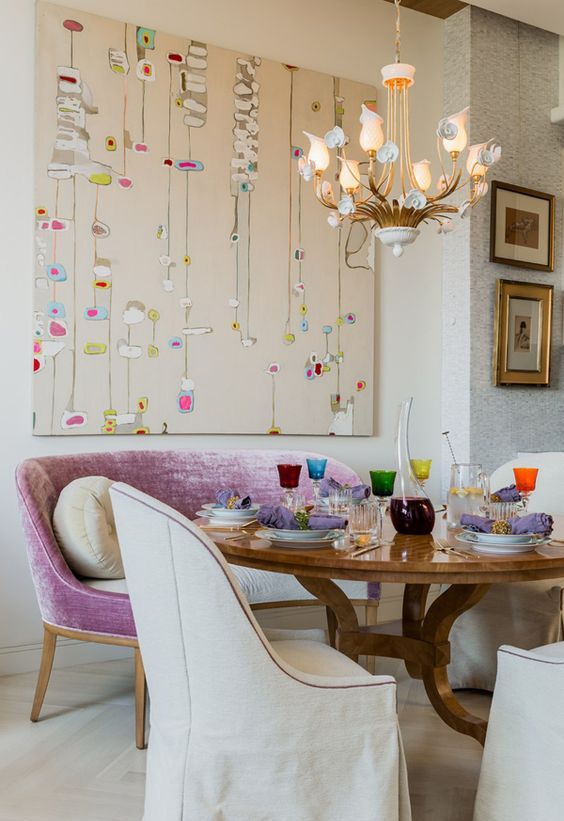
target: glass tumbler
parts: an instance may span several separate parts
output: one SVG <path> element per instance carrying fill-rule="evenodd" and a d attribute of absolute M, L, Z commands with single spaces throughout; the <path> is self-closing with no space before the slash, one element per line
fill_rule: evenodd
<path fill-rule="evenodd" d="M 349 536 L 353 544 L 359 546 L 367 546 L 376 541 L 378 525 L 378 507 L 376 503 L 371 501 L 365 501 L 351 506 L 348 518 Z"/>
<path fill-rule="evenodd" d="M 352 489 L 349 487 L 341 487 L 341 488 L 331 490 L 329 494 L 329 513 L 336 515 L 348 515 L 352 506 Z"/>

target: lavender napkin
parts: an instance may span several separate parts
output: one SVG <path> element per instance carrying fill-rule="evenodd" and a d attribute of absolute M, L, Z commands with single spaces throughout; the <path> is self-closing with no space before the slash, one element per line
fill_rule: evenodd
<path fill-rule="evenodd" d="M 512 485 L 502 488 L 491 494 L 491 499 L 495 502 L 497 501 L 505 503 L 512 502 L 521 502 L 521 494 L 517 489 L 515 484 Z"/>
<path fill-rule="evenodd" d="M 494 520 L 492 519 L 476 515 L 466 514 L 462 514 L 460 522 L 462 526 L 472 531 L 476 532 L 491 533 L 491 531 Z"/>
<path fill-rule="evenodd" d="M 259 510 L 257 514 L 257 521 L 263 526 L 277 529 L 296 530 L 300 529 L 299 524 L 293 512 L 281 505 L 263 505 Z M 346 520 L 339 516 L 318 514 L 313 514 L 309 516 L 308 529 L 314 529 L 318 530 L 329 529 L 343 529 L 346 525 Z"/>
<path fill-rule="evenodd" d="M 340 483 L 336 480 L 330 477 L 326 477 L 321 481 L 320 492 L 321 496 L 327 497 L 331 491 L 339 490 L 348 486 Z M 368 485 L 362 484 L 350 487 L 353 499 L 357 499 L 361 500 L 369 497 L 371 493 L 371 489 Z"/>
<path fill-rule="evenodd" d="M 228 508 L 238 510 L 250 508 L 251 502 L 251 497 L 248 495 L 241 497 L 240 492 L 232 488 L 225 488 L 227 489 L 219 490 L 216 494 L 216 500 L 217 504 L 224 508 Z M 235 500 L 230 504 L 228 503 L 232 500 Z"/>
<path fill-rule="evenodd" d="M 512 534 L 516 535 L 531 534 L 541 534 L 547 536 L 551 534 L 553 529 L 553 517 L 545 513 L 531 513 L 521 517 L 513 517 L 508 521 L 512 528 Z"/>

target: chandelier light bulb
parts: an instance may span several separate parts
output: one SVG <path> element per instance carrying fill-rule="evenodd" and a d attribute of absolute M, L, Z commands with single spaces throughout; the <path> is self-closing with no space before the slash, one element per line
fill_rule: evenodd
<path fill-rule="evenodd" d="M 347 192 L 356 191 L 360 186 L 360 176 L 359 163 L 354 160 L 349 160 L 344 158 L 340 158 L 342 163 L 339 178 L 339 182 L 342 188 Z"/>
<path fill-rule="evenodd" d="M 413 168 L 415 179 L 419 188 L 424 192 L 428 190 L 432 183 L 431 169 L 430 168 L 431 164 L 429 160 L 427 159 L 414 163 Z"/>
<path fill-rule="evenodd" d="M 363 103 L 361 106 L 360 122 L 362 126 L 359 139 L 362 150 L 368 153 L 376 153 L 383 144 L 385 140 L 382 126 L 383 124 L 383 118 L 376 112 L 369 108 Z"/>
<path fill-rule="evenodd" d="M 326 170 L 330 163 L 330 154 L 324 139 L 304 131 L 303 133 L 307 136 L 310 141 L 310 147 L 308 155 L 308 162 L 314 164 L 316 172 L 322 172 Z"/>
<path fill-rule="evenodd" d="M 467 107 L 458 113 L 442 120 L 439 126 L 439 133 L 443 138 L 443 146 L 446 152 L 460 154 L 466 147 L 468 140 L 467 132 L 466 128 L 468 119 L 469 107 Z M 451 134 L 455 135 L 451 139 L 447 137 Z"/>
<path fill-rule="evenodd" d="M 466 164 L 468 173 L 473 177 L 478 177 L 482 178 L 486 174 L 487 168 L 479 163 L 479 158 L 480 152 L 484 149 L 486 144 L 482 143 L 483 144 L 475 144 L 469 147 L 467 159 L 467 164 Z"/>

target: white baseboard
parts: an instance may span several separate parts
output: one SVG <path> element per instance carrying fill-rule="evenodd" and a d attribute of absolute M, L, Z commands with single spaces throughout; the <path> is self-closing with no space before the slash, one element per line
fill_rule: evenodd
<path fill-rule="evenodd" d="M 119 659 L 134 655 L 131 648 L 79 641 L 60 637 L 57 642 L 54 664 L 54 668 L 74 666 L 80 664 Z M 42 643 L 33 643 L 22 645 L 0 648 L 0 676 L 36 671 L 39 669 L 42 649 Z"/>

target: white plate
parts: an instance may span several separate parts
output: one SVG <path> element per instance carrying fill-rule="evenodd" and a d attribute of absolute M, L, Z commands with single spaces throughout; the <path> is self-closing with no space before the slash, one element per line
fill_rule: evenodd
<path fill-rule="evenodd" d="M 486 544 L 530 544 L 532 535 L 536 534 L 521 534 L 517 535 L 509 534 L 496 534 L 477 532 L 471 530 L 467 528 L 463 528 L 464 533 L 474 537 L 474 541 Z M 541 537 L 535 536 L 537 539 Z"/>
<path fill-rule="evenodd" d="M 326 529 L 296 530 L 290 530 L 274 528 L 269 528 L 266 529 L 271 533 L 273 537 L 279 540 L 290 541 L 315 541 L 324 538 L 335 538 L 336 528 Z"/>
<path fill-rule="evenodd" d="M 456 540 L 472 547 L 475 552 L 490 555 L 505 555 L 522 553 L 534 551 L 539 546 L 547 544 L 551 541 L 550 537 L 540 538 L 536 536 L 530 536 L 528 543 L 508 544 L 502 544 L 497 541 L 483 542 L 478 542 L 471 537 L 478 535 L 474 533 L 463 533 L 456 536 Z"/>
<path fill-rule="evenodd" d="M 234 509 L 224 508 L 215 503 L 209 503 L 202 505 L 202 509 L 208 513 L 206 514 L 219 518 L 245 518 L 254 517 L 261 506 L 256 504 L 244 509 Z"/>
<path fill-rule="evenodd" d="M 276 537 L 272 529 L 260 529 L 253 535 L 257 538 L 268 540 L 275 544 L 283 545 L 288 548 L 305 548 L 331 546 L 334 540 L 337 536 L 342 534 L 341 530 L 330 531 L 328 536 L 322 537 L 318 537 L 315 539 L 291 539 Z M 289 531 L 292 533 L 299 533 L 299 531 Z"/>
<path fill-rule="evenodd" d="M 207 518 L 210 524 L 217 524 L 218 528 L 229 525 L 230 526 L 244 527 L 245 525 L 255 521 L 255 514 L 248 514 L 244 517 L 229 517 L 225 516 L 219 517 L 214 515 L 208 511 L 202 509 L 196 512 L 196 516 Z"/>

